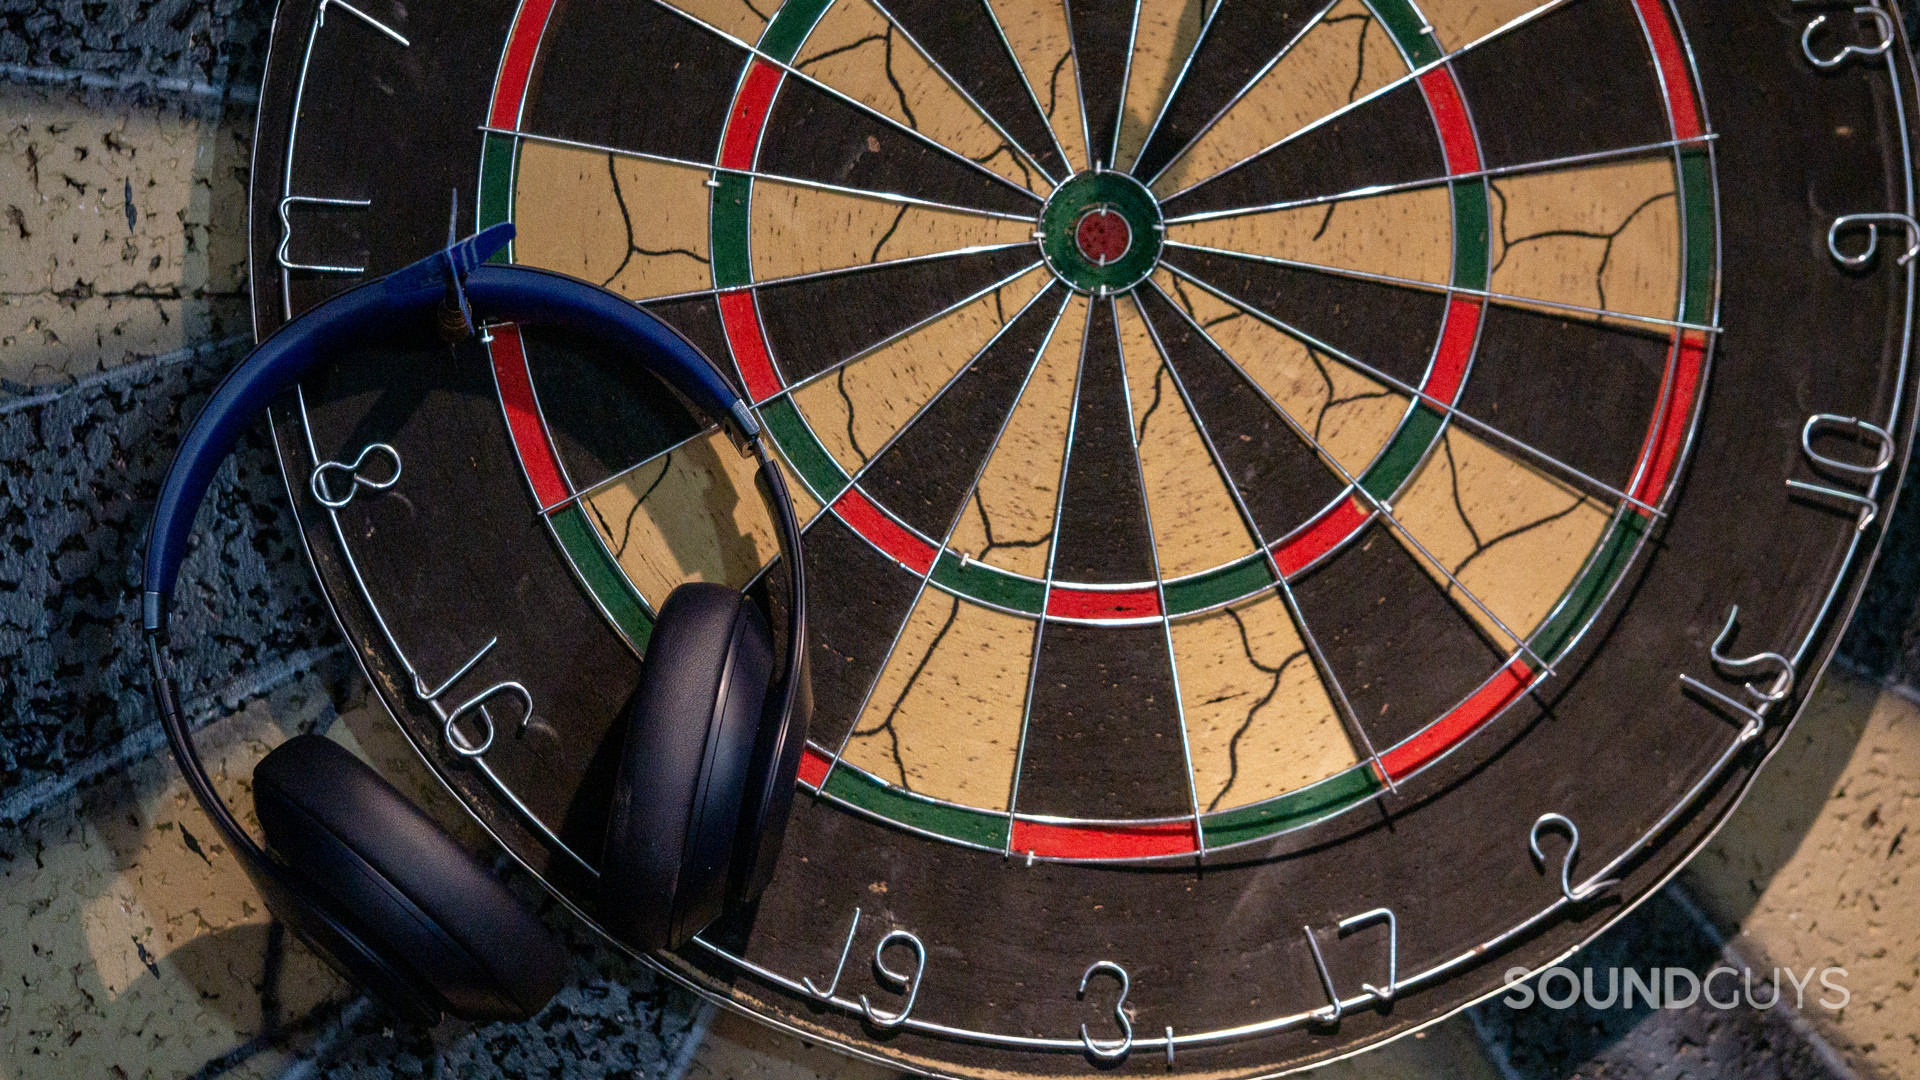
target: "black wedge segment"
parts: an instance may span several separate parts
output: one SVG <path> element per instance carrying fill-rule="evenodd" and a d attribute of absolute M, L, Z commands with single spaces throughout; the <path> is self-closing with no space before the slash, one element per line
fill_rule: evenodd
<path fill-rule="evenodd" d="M 1317 0 L 1222 0 L 1214 8 L 1178 88 L 1130 171 L 1145 182 L 1157 177 L 1185 147 L 1202 135 L 1217 115 L 1230 106 L 1250 83 L 1280 56 L 1325 5 Z"/>
<path fill-rule="evenodd" d="M 1062 159 L 1036 101 L 1026 90 L 1015 57 L 999 43 L 993 15 L 983 0 L 888 0 L 882 5 L 894 21 L 914 38 L 995 125 L 1058 179 L 1070 173 L 1072 167 Z"/>
<path fill-rule="evenodd" d="M 1066 0 L 1068 20 L 1073 40 L 1073 57 L 1082 98 L 1091 158 L 1101 167 L 1112 168 L 1120 118 L 1121 96 L 1128 78 L 1128 65 L 1136 12 L 1136 6 L 1110 0 Z"/>

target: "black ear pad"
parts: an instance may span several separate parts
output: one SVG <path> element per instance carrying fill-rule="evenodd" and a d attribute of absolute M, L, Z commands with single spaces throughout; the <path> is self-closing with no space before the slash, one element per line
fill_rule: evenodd
<path fill-rule="evenodd" d="M 602 925 L 626 942 L 645 950 L 679 947 L 722 912 L 743 797 L 750 780 L 763 707 L 774 665 L 771 635 L 759 610 L 738 591 L 719 584 L 689 583 L 674 589 L 661 609 L 649 641 L 638 688 L 623 716 L 625 728 L 600 875 Z"/>
<path fill-rule="evenodd" d="M 279 865 L 248 865 L 248 874 L 263 898 L 269 911 L 293 934 L 345 978 L 369 991 L 405 1022 L 429 1026 L 439 1022 L 445 1009 L 444 1001 L 423 982 L 393 964 L 311 896 L 305 881 Z"/>
<path fill-rule="evenodd" d="M 472 1021 L 522 1020 L 539 1011 L 564 982 L 569 960 L 563 947 L 529 909 L 395 788 L 338 744 L 317 735 L 301 735 L 278 746 L 254 770 L 255 805 L 270 850 L 296 879 L 305 881 L 349 940 L 379 964 L 423 986 L 452 1014 Z M 361 963 L 336 951 L 334 958 L 360 977 Z"/>

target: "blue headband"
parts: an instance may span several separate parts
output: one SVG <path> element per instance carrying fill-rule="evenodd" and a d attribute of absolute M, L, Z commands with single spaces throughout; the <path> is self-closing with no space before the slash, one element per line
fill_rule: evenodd
<path fill-rule="evenodd" d="M 742 440 L 756 435 L 760 427 L 745 403 L 708 360 L 668 326 L 630 302 L 597 287 L 560 274 L 524 267 L 486 265 L 484 261 L 513 237 L 514 225 L 504 222 L 384 277 L 332 298 L 277 330 L 223 380 L 185 437 L 159 493 L 149 534 L 142 602 L 144 628 L 151 633 L 164 629 L 171 595 L 195 517 L 216 472 L 241 435 L 275 396 L 294 385 L 325 358 L 427 325 L 441 304 L 455 300 L 466 319 L 469 303 L 491 321 L 527 322 L 570 329 L 592 336 L 620 354 L 635 357 L 713 419 L 731 418 Z"/>

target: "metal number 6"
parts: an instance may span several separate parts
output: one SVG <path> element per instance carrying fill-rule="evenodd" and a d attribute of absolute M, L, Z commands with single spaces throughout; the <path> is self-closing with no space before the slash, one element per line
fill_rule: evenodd
<path fill-rule="evenodd" d="M 448 713 L 443 724 L 443 735 L 452 750 L 465 757 L 476 758 L 483 756 L 494 742 L 496 730 L 492 717 L 484 707 L 489 700 L 503 695 L 517 698 L 523 707 L 518 729 L 523 732 L 532 719 L 534 707 L 530 692 L 522 683 L 515 681 L 504 681 L 487 687 Z M 468 739 L 458 729 L 457 724 L 470 714 L 475 714 L 484 725 L 484 737 L 477 742 Z"/>
<path fill-rule="evenodd" d="M 1848 214 L 1837 217 L 1829 227 L 1827 243 L 1831 256 L 1842 265 L 1851 269 L 1859 269 L 1871 262 L 1877 251 L 1881 224 L 1904 226 L 1909 246 L 1897 259 L 1897 265 L 1905 265 L 1920 253 L 1920 224 L 1907 214 L 1878 212 Z M 1838 245 L 1841 232 L 1863 226 L 1867 234 L 1865 248 L 1858 254 L 1850 255 L 1843 252 Z"/>

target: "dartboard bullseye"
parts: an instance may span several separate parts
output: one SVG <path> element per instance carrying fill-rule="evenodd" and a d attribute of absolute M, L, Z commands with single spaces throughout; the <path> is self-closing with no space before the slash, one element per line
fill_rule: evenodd
<path fill-rule="evenodd" d="M 1099 296 L 1124 292 L 1140 284 L 1157 265 L 1163 244 L 1164 227 L 1156 200 L 1146 187 L 1127 174 L 1113 171 L 1083 172 L 1066 179 L 1052 192 L 1039 216 L 1036 238 L 1050 268 L 1068 287 Z"/>
<path fill-rule="evenodd" d="M 504 258 L 602 283 L 672 325 L 735 378 L 771 439 L 804 523 L 813 715 L 785 857 L 765 898 L 655 962 L 704 992 L 807 1036 L 939 1075 L 1273 1074 L 1409 1033 L 1588 940 L 1671 873 L 1734 804 L 1829 655 L 1877 543 L 1912 432 L 1910 356 L 1913 78 L 1905 43 L 1803 39 L 1809 13 L 1678 0 L 784 0 L 485 0 L 465 5 L 287 1 L 278 17 L 255 173 L 256 310 L 263 331 L 348 284 L 439 246 L 448 189 L 518 235 Z M 587 920 L 610 770 L 607 730 L 645 662 L 655 611 L 681 581 L 725 581 L 780 609 L 773 539 L 746 459 L 663 386 L 558 333 L 499 323 L 451 354 L 433 342 L 347 358 L 279 413 L 278 440 L 296 494 L 379 442 L 405 462 L 403 482 L 299 510 L 326 591 L 401 727 L 503 844 Z M 508 681 L 529 695 L 533 720 L 479 755 L 449 734 Z"/>
<path fill-rule="evenodd" d="M 1075 224 L 1073 231 L 1076 246 L 1081 256 L 1102 267 L 1117 261 L 1125 256 L 1131 244 L 1131 230 L 1122 216 L 1110 207 L 1099 206 L 1084 213 Z"/>

